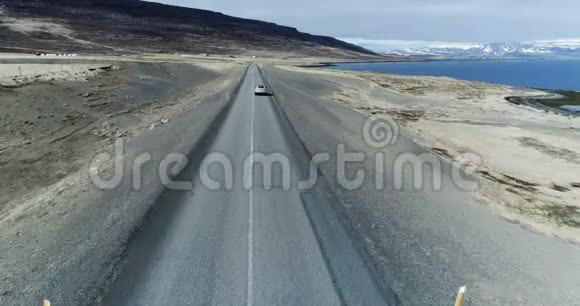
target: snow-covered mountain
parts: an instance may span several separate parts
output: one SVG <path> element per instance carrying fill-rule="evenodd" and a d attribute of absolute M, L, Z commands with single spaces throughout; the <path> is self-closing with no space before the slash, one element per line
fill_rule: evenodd
<path fill-rule="evenodd" d="M 480 44 L 460 43 L 436 43 L 421 47 L 416 47 L 401 49 L 384 50 L 385 53 L 405 55 L 424 55 L 448 57 L 580 57 L 580 39 L 565 39 L 563 40 L 553 40 L 526 42 L 502 43 L 484 43 Z"/>

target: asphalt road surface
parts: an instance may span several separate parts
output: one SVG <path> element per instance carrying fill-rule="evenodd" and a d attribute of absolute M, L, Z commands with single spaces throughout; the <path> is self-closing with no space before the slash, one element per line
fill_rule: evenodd
<path fill-rule="evenodd" d="M 216 163 L 208 167 L 207 176 L 200 175 L 197 163 L 192 163 L 177 179 L 194 180 L 193 191 L 166 191 L 158 200 L 154 210 L 130 244 L 123 265 L 101 302 L 106 305 L 210 304 L 261 305 L 452 305 L 458 287 L 467 285 L 466 305 L 570 305 L 580 303 L 579 285 L 580 255 L 577 247 L 569 243 L 534 233 L 528 229 L 500 218 L 456 185 L 445 163 L 441 174 L 442 189 L 413 188 L 413 173 L 403 172 L 403 188 L 393 190 L 393 163 L 400 154 L 430 154 L 401 130 L 397 143 L 382 149 L 371 148 L 360 132 L 368 117 L 323 98 L 338 92 L 339 81 L 265 66 L 261 72 L 256 66 L 250 66 L 235 100 L 231 105 L 212 141 L 204 146 L 204 152 L 196 150 L 196 155 L 212 154 L 216 160 L 230 160 L 234 174 L 231 188 L 208 185 L 208 177 L 222 183 L 227 181 L 224 169 Z M 344 169 L 347 178 L 354 178 L 360 169 L 372 178 L 381 177 L 389 188 L 377 190 L 373 178 L 351 191 L 339 183 L 337 151 L 342 144 L 348 152 L 361 152 L 367 158 Z M 260 163 L 264 157 L 255 153 L 288 158 L 290 172 L 289 186 L 285 185 L 283 167 L 274 164 L 271 176 L 265 176 L 258 165 L 253 171 L 243 171 L 246 161 Z M 330 160 L 318 165 L 318 172 L 309 168 L 312 153 L 329 152 Z M 254 85 L 266 83 L 275 91 L 275 97 L 253 95 Z M 316 185 L 306 190 L 297 189 L 298 183 L 313 173 L 321 176 Z M 378 153 L 385 153 L 385 166 L 376 168 L 373 158 Z M 385 97 L 412 103 L 412 99 L 394 95 Z M 271 188 L 264 188 L 272 177 Z"/>
<path fill-rule="evenodd" d="M 310 305 L 370 305 L 393 304 L 398 301 L 390 291 L 379 287 L 372 272 L 332 208 L 332 196 L 315 187 L 304 193 L 297 189 L 298 181 L 309 176 L 309 157 L 277 104 L 270 96 L 254 96 L 254 85 L 265 84 L 257 67 L 250 65 L 239 92 L 207 153 L 216 153 L 232 162 L 233 184 L 228 189 L 224 168 L 219 163 L 207 164 L 207 177 L 201 179 L 196 167 L 186 168 L 178 179 L 194 180 L 193 191 L 167 191 L 159 200 L 146 225 L 136 236 L 129 249 L 122 269 L 102 301 L 103 304 L 126 305 Z M 259 164 L 261 156 L 254 153 L 269 155 L 273 153 L 288 157 L 289 168 L 274 164 L 271 185 L 259 165 L 249 172 L 244 162 Z M 220 188 L 206 183 L 208 177 L 223 184 Z M 284 181 L 284 173 L 290 174 L 290 181 Z"/>

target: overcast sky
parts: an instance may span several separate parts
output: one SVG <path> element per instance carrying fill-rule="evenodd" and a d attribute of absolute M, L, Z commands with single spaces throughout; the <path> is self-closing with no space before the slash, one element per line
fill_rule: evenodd
<path fill-rule="evenodd" d="M 275 22 L 281 24 L 296 27 L 301 31 L 343 38 L 414 41 L 466 42 L 489 42 L 522 41 L 563 38 L 580 38 L 580 0 L 357 0 L 353 1 L 341 0 L 186 0 L 154 0 L 158 2 L 212 10 L 236 16 Z"/>

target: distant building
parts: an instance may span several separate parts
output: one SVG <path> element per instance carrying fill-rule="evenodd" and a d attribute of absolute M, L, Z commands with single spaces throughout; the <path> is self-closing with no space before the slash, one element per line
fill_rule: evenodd
<path fill-rule="evenodd" d="M 565 105 L 560 107 L 561 109 L 566 110 L 571 112 L 580 113 L 580 105 Z"/>

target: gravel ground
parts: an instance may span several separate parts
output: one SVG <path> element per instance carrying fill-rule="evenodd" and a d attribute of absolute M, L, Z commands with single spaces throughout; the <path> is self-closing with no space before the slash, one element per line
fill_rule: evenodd
<path fill-rule="evenodd" d="M 156 177 L 154 164 L 165 154 L 176 152 L 189 153 L 225 106 L 243 71 L 243 66 L 231 65 L 226 69 L 222 66 L 215 70 L 184 64 L 158 63 L 116 63 L 119 69 L 102 73 L 83 81 L 71 81 L 37 82 L 0 91 L 3 106 L 11 111 L 1 113 L 0 136 L 2 148 L 0 156 L 1 189 L 0 250 L 0 305 L 35 304 L 46 298 L 60 305 L 80 305 L 89 303 L 99 296 L 101 290 L 114 275 L 127 243 L 138 226 L 144 219 L 162 188 Z M 91 184 L 88 175 L 89 162 L 98 152 L 111 152 L 113 142 L 120 139 L 124 140 L 127 168 L 132 157 L 145 152 L 153 152 L 152 162 L 143 168 L 145 179 L 139 192 L 134 191 L 127 170 L 119 187 L 113 190 L 103 191 Z M 106 162 L 102 169 L 111 170 Z"/>

